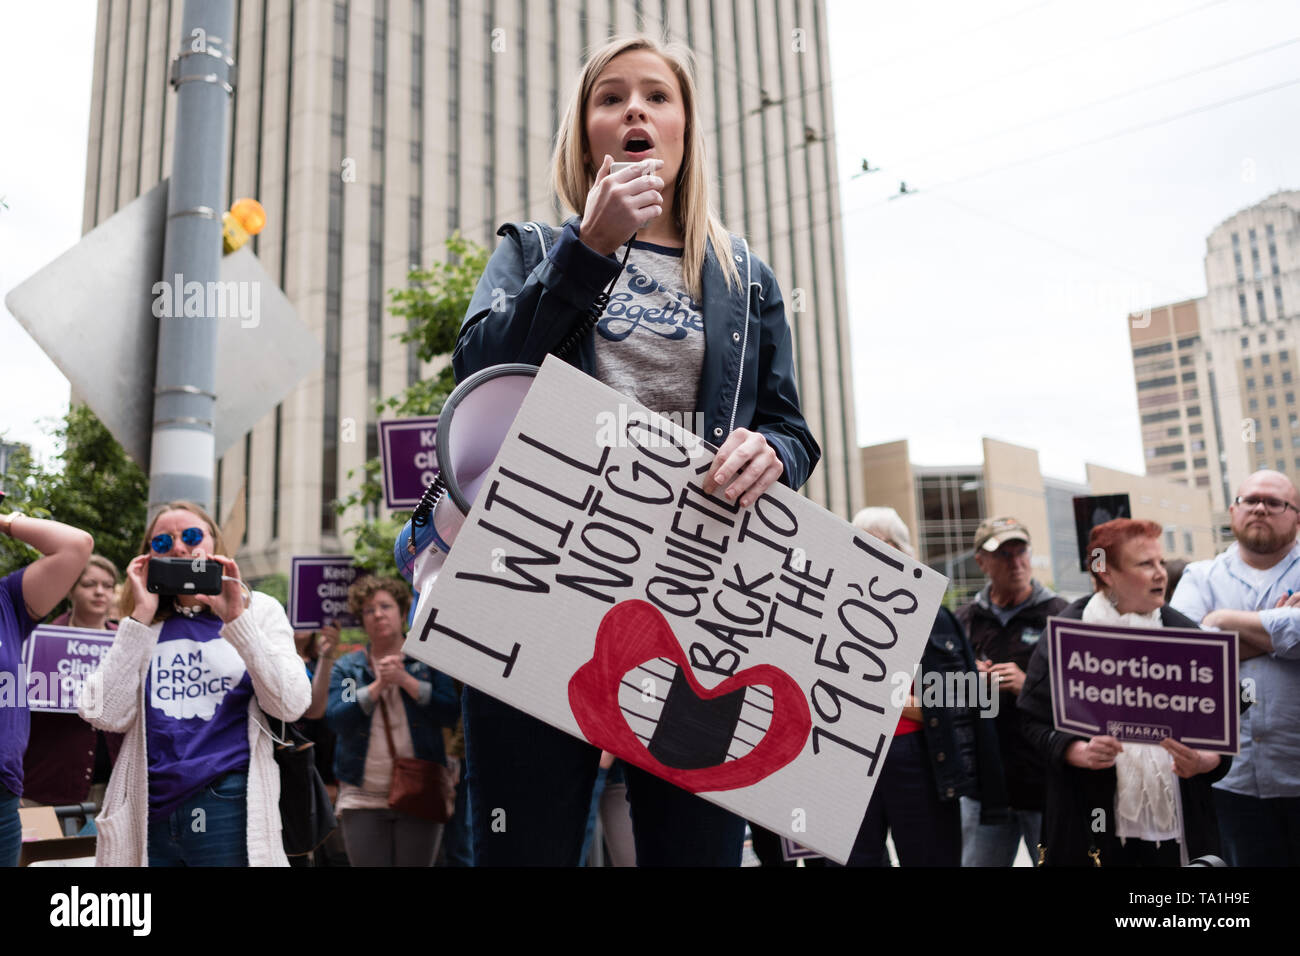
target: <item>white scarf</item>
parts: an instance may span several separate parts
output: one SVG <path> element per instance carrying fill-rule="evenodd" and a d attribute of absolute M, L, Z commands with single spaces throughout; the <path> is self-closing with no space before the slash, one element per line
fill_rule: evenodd
<path fill-rule="evenodd" d="M 1155 842 L 1170 839 L 1182 841 L 1180 814 L 1180 792 L 1171 754 L 1158 745 L 1125 742 L 1115 761 L 1117 784 L 1115 804 L 1116 835 L 1122 839 L 1135 838 Z M 1103 592 L 1097 592 L 1084 607 L 1082 618 L 1084 622 L 1117 626 L 1151 628 L 1164 626 L 1158 609 L 1148 614 L 1120 613 Z"/>

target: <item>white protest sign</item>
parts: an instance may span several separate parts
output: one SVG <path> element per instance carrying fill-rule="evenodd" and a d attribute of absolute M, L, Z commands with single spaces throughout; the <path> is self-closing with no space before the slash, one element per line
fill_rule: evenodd
<path fill-rule="evenodd" d="M 558 360 L 546 360 L 436 580 L 424 589 L 404 652 L 490 695 L 842 863 L 849 855 L 899 718 L 897 675 L 911 677 L 933 624 L 947 580 L 781 485 L 774 486 L 747 510 L 701 491 L 714 456 L 699 439 Z"/>

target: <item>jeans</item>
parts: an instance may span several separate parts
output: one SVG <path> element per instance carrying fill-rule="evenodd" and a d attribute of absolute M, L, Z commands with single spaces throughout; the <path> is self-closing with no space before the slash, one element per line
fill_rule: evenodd
<path fill-rule="evenodd" d="M 599 762 L 599 749 L 467 686 L 463 709 L 476 866 L 577 866 L 579 861 Z M 745 822 L 737 816 L 629 764 L 626 773 L 638 866 L 740 866 Z"/>
<path fill-rule="evenodd" d="M 1010 821 L 1000 824 L 981 825 L 979 821 L 981 804 L 973 798 L 961 797 L 962 852 L 961 863 L 962 867 L 1008 867 L 1013 865 L 1022 837 L 1035 864 L 1038 858 L 1037 847 L 1041 839 L 1041 811 L 1009 809 Z"/>
<path fill-rule="evenodd" d="M 217 779 L 189 798 L 166 818 L 148 821 L 148 866 L 153 867 L 243 867 L 247 866 L 247 773 L 230 772 Z"/>
<path fill-rule="evenodd" d="M 1300 798 L 1255 798 L 1214 787 L 1212 794 L 1225 860 L 1233 867 L 1254 866 L 1300 866 Z"/>
<path fill-rule="evenodd" d="M 961 812 L 956 800 L 939 800 L 923 732 L 914 732 L 894 738 L 848 861 L 849 866 L 873 867 L 890 866 L 885 845 L 887 831 L 891 831 L 900 866 L 959 866 L 962 861 L 962 833 Z"/>
<path fill-rule="evenodd" d="M 20 859 L 22 842 L 22 823 L 18 812 L 20 798 L 2 784 L 0 784 L 0 868 L 17 867 Z"/>

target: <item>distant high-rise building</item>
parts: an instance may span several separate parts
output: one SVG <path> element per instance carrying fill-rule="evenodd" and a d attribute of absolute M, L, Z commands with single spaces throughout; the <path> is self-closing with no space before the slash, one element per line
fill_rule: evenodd
<path fill-rule="evenodd" d="M 1223 524 L 1236 487 L 1254 470 L 1268 468 L 1300 476 L 1300 410 L 1296 348 L 1300 340 L 1300 191 L 1281 191 L 1223 221 L 1208 237 L 1205 261 L 1207 296 L 1156 308 L 1128 317 L 1148 475 L 1168 476 L 1209 490 L 1219 525 Z"/>
<path fill-rule="evenodd" d="M 375 403 L 433 372 L 394 337 L 403 327 L 388 311 L 388 290 L 405 286 L 409 266 L 445 258 L 442 241 L 454 231 L 490 246 L 499 223 L 509 220 L 561 220 L 549 191 L 552 139 L 586 51 L 612 34 L 641 30 L 684 42 L 696 52 L 702 114 L 720 214 L 775 269 L 791 321 L 803 408 L 824 455 L 805 493 L 846 518 L 862 501 L 858 464 L 825 9 L 822 0 L 757 0 L 747 3 L 634 0 L 239 0 L 235 37 L 208 40 L 232 53 L 238 67 L 229 150 L 228 198 L 256 196 L 267 209 L 268 221 L 253 250 L 324 344 L 325 364 L 221 459 L 216 490 L 221 517 L 245 488 L 248 520 L 241 555 L 250 576 L 286 569 L 291 554 L 340 550 L 354 517 L 336 515 L 331 503 L 355 487 L 365 460 L 378 454 Z M 168 85 L 168 62 L 179 48 L 182 0 L 99 0 L 83 228 L 90 229 L 169 174 L 176 101 Z"/>

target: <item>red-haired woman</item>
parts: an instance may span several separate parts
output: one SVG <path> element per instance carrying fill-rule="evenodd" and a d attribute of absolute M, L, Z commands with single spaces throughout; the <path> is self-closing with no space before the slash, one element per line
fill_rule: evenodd
<path fill-rule="evenodd" d="M 1159 745 L 1118 742 L 1113 736 L 1080 737 L 1053 730 L 1047 642 L 1042 641 L 1033 654 L 1018 705 L 1026 719 L 1025 732 L 1047 763 L 1047 789 L 1040 854 L 1040 865 L 1079 866 L 1178 866 L 1197 856 L 1219 853 L 1219 838 L 1209 785 L 1226 774 L 1232 758 L 1191 748 L 1169 738 Z M 1197 624 L 1165 604 L 1166 572 L 1161 559 L 1161 525 L 1152 521 L 1118 519 L 1093 527 L 1087 551 L 1105 559 L 1092 562 L 1096 593 L 1075 602 L 1060 616 L 1108 626 L 1151 628 L 1167 627 L 1196 628 Z"/>

